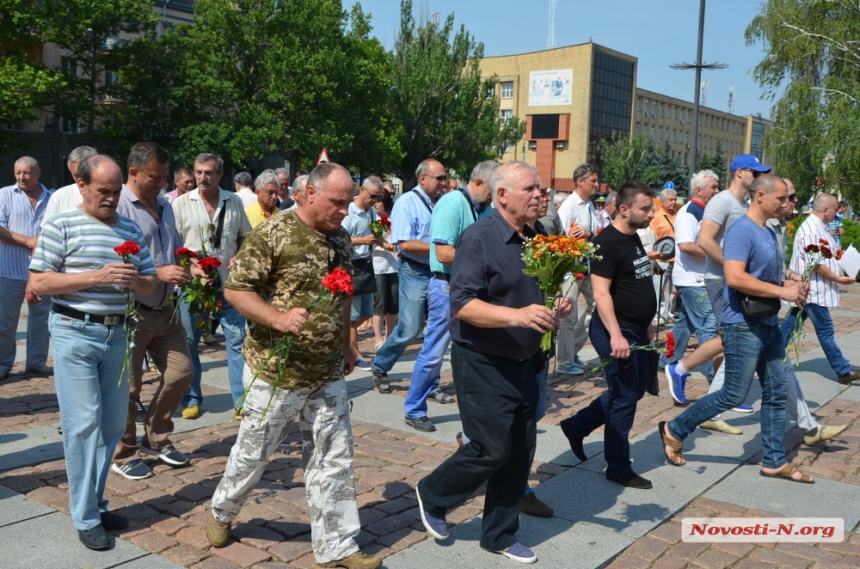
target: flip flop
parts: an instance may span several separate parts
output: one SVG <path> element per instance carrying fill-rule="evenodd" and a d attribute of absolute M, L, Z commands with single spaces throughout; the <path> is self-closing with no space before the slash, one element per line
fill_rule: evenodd
<path fill-rule="evenodd" d="M 785 479 L 794 482 L 808 484 L 812 484 L 815 482 L 813 478 L 806 474 L 799 471 L 799 469 L 790 463 L 787 463 L 776 472 L 772 474 L 760 471 L 760 475 L 764 477 L 771 478 Z M 793 474 L 797 473 L 800 472 L 801 477 L 798 479 L 793 478 Z"/>
<path fill-rule="evenodd" d="M 663 453 L 669 463 L 675 466 L 683 466 L 686 462 L 682 454 L 683 446 L 683 442 L 678 441 L 668 438 L 665 434 L 667 429 L 667 425 L 665 421 L 661 421 L 658 425 L 658 429 L 663 443 Z M 675 454 L 675 460 L 673 460 L 665 450 L 665 446 L 669 446 Z M 684 462 L 676 462 L 679 460 Z"/>

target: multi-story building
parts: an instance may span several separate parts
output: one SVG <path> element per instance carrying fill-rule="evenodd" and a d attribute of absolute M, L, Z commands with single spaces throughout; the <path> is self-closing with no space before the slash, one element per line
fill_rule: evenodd
<path fill-rule="evenodd" d="M 558 190 L 572 189 L 572 172 L 580 164 L 588 162 L 600 164 L 601 140 L 615 136 L 646 135 L 660 150 L 668 142 L 673 156 L 690 165 L 693 122 L 693 103 L 635 87 L 638 59 L 590 42 L 583 44 L 523 54 L 484 58 L 481 63 L 482 76 L 496 75 L 499 81 L 496 94 L 500 97 L 501 118 L 517 117 L 527 122 L 527 130 L 523 142 L 510 148 L 503 158 L 524 160 L 536 166 L 547 183 Z M 714 154 L 719 140 L 726 161 L 741 153 L 752 153 L 764 161 L 762 139 L 771 122 L 758 116 L 739 116 L 702 106 L 700 115 L 698 155 Z"/>

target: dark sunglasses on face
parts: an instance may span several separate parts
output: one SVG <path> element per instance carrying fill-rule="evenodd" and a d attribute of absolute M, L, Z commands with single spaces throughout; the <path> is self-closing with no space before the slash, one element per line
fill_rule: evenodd
<path fill-rule="evenodd" d="M 383 194 L 373 194 L 369 192 L 368 193 L 368 194 L 372 200 L 377 201 L 379 201 L 383 199 Z"/>
<path fill-rule="evenodd" d="M 443 175 L 432 177 L 434 176 L 423 175 L 429 177 L 430 177 L 434 179 L 438 182 L 443 182 L 447 180 L 449 176 L 445 175 Z"/>
<path fill-rule="evenodd" d="M 796 193 L 788 196 L 787 197 L 789 201 L 797 201 L 797 195 Z"/>

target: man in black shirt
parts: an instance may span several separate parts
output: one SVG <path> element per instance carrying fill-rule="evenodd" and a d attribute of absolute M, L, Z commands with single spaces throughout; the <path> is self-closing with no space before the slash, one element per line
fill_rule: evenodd
<path fill-rule="evenodd" d="M 417 491 L 422 522 L 429 533 L 438 539 L 448 538 L 446 512 L 468 498 L 486 481 L 487 486 L 480 547 L 528 564 L 537 560 L 533 552 L 517 542 L 516 534 L 522 502 L 536 441 L 535 408 L 538 394 L 536 377 L 540 342 L 544 331 L 558 326 L 560 319 L 572 312 L 568 299 L 560 302 L 555 312 L 544 306 L 544 296 L 534 278 L 523 275 L 522 244 L 536 234 L 528 225 L 538 219 L 541 195 L 537 172 L 525 162 L 511 161 L 499 167 L 490 180 L 495 210 L 491 215 L 469 226 L 463 233 L 454 258 L 450 283 L 452 367 L 463 427 L 471 440 L 417 485 Z"/>
<path fill-rule="evenodd" d="M 608 464 L 606 478 L 631 488 L 650 489 L 651 482 L 637 475 L 631 468 L 629 438 L 638 400 L 644 395 L 649 369 L 649 352 L 630 348 L 647 344 L 651 335 L 650 323 L 656 312 L 656 301 L 651 282 L 651 263 L 635 230 L 648 227 L 654 215 L 653 190 L 638 182 L 625 182 L 616 195 L 617 214 L 614 222 L 600 233 L 594 241 L 603 260 L 591 262 L 592 283 L 598 311 L 590 325 L 590 339 L 601 360 L 612 360 L 604 371 L 608 389 L 602 395 L 572 417 L 561 422 L 561 427 L 575 455 L 581 460 L 586 460 L 582 440 L 595 429 L 604 424 L 604 452 Z"/>

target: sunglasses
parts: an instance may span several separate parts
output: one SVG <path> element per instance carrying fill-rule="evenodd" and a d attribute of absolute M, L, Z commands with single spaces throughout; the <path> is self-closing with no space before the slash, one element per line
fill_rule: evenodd
<path fill-rule="evenodd" d="M 793 202 L 798 200 L 796 192 L 795 194 L 788 195 L 787 198 L 788 200 Z"/>
<path fill-rule="evenodd" d="M 749 169 L 745 169 L 753 174 L 753 178 L 758 178 L 761 174 L 762 176 L 762 172 L 757 171 L 747 168 Z"/>
<path fill-rule="evenodd" d="M 368 193 L 369 197 L 373 200 L 375 201 L 379 201 L 383 199 L 383 194 L 373 194 L 369 192 Z"/>
<path fill-rule="evenodd" d="M 438 182 L 442 182 L 447 181 L 448 177 L 447 175 L 443 175 L 432 177 L 433 176 L 424 175 L 422 176 L 430 177 L 434 179 Z"/>
<path fill-rule="evenodd" d="M 209 223 L 207 226 L 208 235 L 207 240 L 210 246 L 214 246 L 216 239 L 215 230 L 216 232 L 216 227 L 214 223 Z"/>

